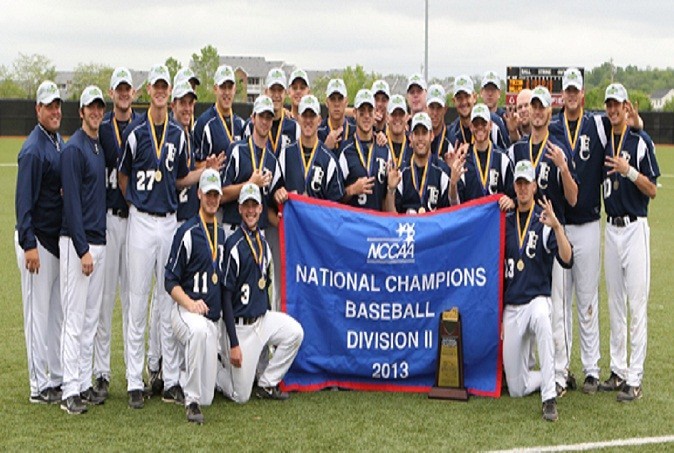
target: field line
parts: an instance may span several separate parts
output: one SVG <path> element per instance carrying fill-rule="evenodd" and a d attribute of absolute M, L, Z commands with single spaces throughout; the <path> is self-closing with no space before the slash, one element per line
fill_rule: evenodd
<path fill-rule="evenodd" d="M 569 451 L 582 451 L 615 447 L 638 446 L 642 445 L 655 444 L 674 443 L 674 434 L 668 436 L 637 438 L 619 439 L 608 441 L 585 443 L 550 446 L 544 446 L 521 448 L 517 448 L 509 450 L 503 450 L 493 451 L 492 453 L 550 452 Z"/>
<path fill-rule="evenodd" d="M 0 163 L 0 167 L 16 167 L 19 165 L 16 163 Z"/>

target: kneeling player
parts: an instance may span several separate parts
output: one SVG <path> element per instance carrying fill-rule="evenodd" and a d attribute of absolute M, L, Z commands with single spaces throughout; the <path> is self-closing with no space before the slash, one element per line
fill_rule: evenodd
<path fill-rule="evenodd" d="M 540 207 L 535 205 L 534 198 L 537 187 L 534 167 L 529 160 L 521 160 L 516 165 L 514 175 L 517 200 L 517 210 L 506 217 L 506 257 L 503 323 L 503 360 L 510 397 L 521 397 L 540 389 L 543 403 L 543 419 L 550 421 L 557 421 L 554 359 L 554 345 L 552 333 L 550 306 L 552 267 L 555 255 L 562 266 L 569 269 L 572 264 L 572 248 L 549 200 L 539 201 Z M 528 367 L 532 335 L 536 339 L 541 371 L 531 371 Z"/>
<path fill-rule="evenodd" d="M 177 303 L 172 307 L 171 318 L 174 335 L 184 348 L 185 370 L 181 370 L 180 384 L 184 391 L 186 411 L 188 421 L 201 424 L 205 420 L 199 406 L 210 405 L 213 399 L 217 370 L 218 326 L 221 311 L 224 244 L 225 240 L 224 230 L 218 225 L 215 215 L 219 207 L 222 192 L 219 172 L 207 168 L 200 177 L 198 195 L 200 202 L 199 214 L 186 222 L 176 231 L 165 271 L 165 289 Z M 233 324 L 231 309 L 223 315 Z"/>
<path fill-rule="evenodd" d="M 290 367 L 299 349 L 304 333 L 299 323 L 285 313 L 269 311 L 269 296 L 273 287 L 270 272 L 272 258 L 270 249 L 258 226 L 258 221 L 262 212 L 261 194 L 257 185 L 247 182 L 241 189 L 238 201 L 242 224 L 226 241 L 227 257 L 225 271 L 223 308 L 233 307 L 235 329 L 227 329 L 228 336 L 222 335 L 223 344 L 222 349 L 224 368 L 218 378 L 218 384 L 226 396 L 238 403 L 244 403 L 249 400 L 259 358 L 263 349 L 268 345 L 276 346 L 274 354 L 259 376 L 255 394 L 257 398 L 283 400 L 288 398 L 288 394 L 279 390 L 278 385 Z"/>

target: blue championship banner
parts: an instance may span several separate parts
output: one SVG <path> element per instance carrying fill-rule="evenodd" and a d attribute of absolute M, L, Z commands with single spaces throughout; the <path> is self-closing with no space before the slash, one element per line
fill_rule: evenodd
<path fill-rule="evenodd" d="M 301 348 L 283 383 L 285 390 L 313 391 L 330 386 L 361 390 L 427 392 L 434 384 L 438 354 L 438 334 L 441 313 L 455 306 L 459 308 L 462 324 L 465 386 L 471 394 L 498 397 L 501 390 L 501 321 L 504 239 L 504 218 L 497 205 L 498 196 L 488 197 L 456 207 L 419 215 L 400 215 L 361 210 L 292 194 L 284 206 L 281 228 L 282 282 L 282 309 L 302 324 L 305 334 Z"/>

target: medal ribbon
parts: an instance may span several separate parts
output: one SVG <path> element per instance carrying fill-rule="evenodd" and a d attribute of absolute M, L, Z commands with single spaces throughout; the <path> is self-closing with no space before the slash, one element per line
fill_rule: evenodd
<path fill-rule="evenodd" d="M 308 160 L 309 161 L 305 160 L 304 149 L 301 137 L 299 140 L 301 161 L 303 166 L 305 183 L 305 187 L 308 182 L 309 178 L 309 173 L 315 159 L 315 155 L 318 145 L 318 140 L 317 138 L 310 155 Z"/>
<path fill-rule="evenodd" d="M 468 141 L 466 138 L 465 131 L 464 133 L 464 128 L 460 122 L 459 121 L 459 125 L 461 133 L 463 139 L 463 143 L 468 143 Z M 470 142 L 471 144 L 474 143 L 474 138 L 471 134 L 471 138 Z"/>
<path fill-rule="evenodd" d="M 358 137 L 354 137 L 355 139 L 354 141 L 358 156 L 363 167 L 366 171 L 368 177 L 370 176 L 373 153 L 374 143 L 374 138 L 372 144 L 368 146 L 367 165 L 366 167 L 365 159 L 362 152 L 360 145 L 360 141 Z"/>
<path fill-rule="evenodd" d="M 279 122 L 279 126 L 277 130 L 276 136 L 275 140 L 272 136 L 272 134 L 271 129 L 269 133 L 269 138 L 271 142 L 273 151 L 276 155 L 279 152 L 278 145 L 280 142 L 280 138 L 285 118 L 285 109 L 283 109 L 281 115 L 280 121 Z"/>
<path fill-rule="evenodd" d="M 571 131 L 569 125 L 568 119 L 565 110 L 564 115 L 564 123 L 566 131 L 566 136 L 569 143 L 571 147 L 572 152 L 575 152 L 575 147 L 580 130 L 582 125 L 584 112 L 582 108 L 581 109 L 580 114 L 577 125 L 576 130 L 573 137 L 571 135 Z"/>
<path fill-rule="evenodd" d="M 148 121 L 151 132 L 152 143 L 155 151 L 157 163 L 158 168 L 160 166 L 162 149 L 166 138 L 167 129 L 168 121 L 168 112 L 166 112 L 164 121 L 163 126 L 161 141 L 158 141 L 155 130 L 154 124 L 151 113 L 151 107 L 147 113 Z"/>
<path fill-rule="evenodd" d="M 231 128 L 228 128 L 226 120 L 218 105 L 216 103 L 216 111 L 228 139 L 231 144 L 233 140 L 233 133 L 234 129 L 233 120 L 233 115 L 230 115 Z"/>
<path fill-rule="evenodd" d="M 417 168 L 414 157 L 412 159 L 412 166 L 411 171 L 412 183 L 419 196 L 422 206 L 426 204 L 424 201 L 427 185 L 427 171 L 429 166 L 430 158 L 427 160 L 422 173 L 422 178 L 420 184 L 417 184 L 416 179 Z"/>
<path fill-rule="evenodd" d="M 534 206 L 532 205 L 527 216 L 527 219 L 523 229 L 521 228 L 520 221 L 520 216 L 518 211 L 517 214 L 517 219 L 518 235 L 519 255 L 521 258 L 524 246 L 524 241 L 525 237 L 530 225 L 530 223 L 534 209 Z"/>
<path fill-rule="evenodd" d="M 539 152 L 535 161 L 533 158 L 533 142 L 530 137 L 529 144 L 529 152 L 530 160 L 533 164 L 534 168 L 537 168 L 542 156 L 545 152 L 545 147 L 547 143 L 549 136 L 549 131 L 546 131 L 546 134 L 541 144 Z"/>
<path fill-rule="evenodd" d="M 186 148 L 187 154 L 187 164 L 188 168 L 191 168 L 191 163 L 192 153 L 191 146 L 190 131 L 188 127 L 185 127 L 185 134 L 187 142 L 187 150 Z"/>
<path fill-rule="evenodd" d="M 484 169 L 481 168 L 481 161 L 480 161 L 477 148 L 473 145 L 473 151 L 476 164 L 475 168 L 478 173 L 478 177 L 480 181 L 482 190 L 484 195 L 488 195 L 488 171 L 491 165 L 492 158 L 493 154 L 492 149 L 493 146 L 490 140 L 487 150 L 487 161 Z"/>
<path fill-rule="evenodd" d="M 443 129 L 440 140 L 439 140 L 436 151 L 436 155 L 441 158 L 441 153 L 443 144 L 445 140 L 447 130 L 446 125 L 443 125 Z M 463 134 L 463 129 L 462 132 Z"/>
<path fill-rule="evenodd" d="M 217 254 L 218 232 L 217 219 L 215 216 L 213 220 L 214 224 L 214 233 L 213 237 L 211 237 L 209 229 L 207 228 L 207 224 L 203 215 L 202 211 L 200 209 L 199 214 L 201 221 L 201 225 L 205 233 L 210 250 L 211 250 L 212 264 L 214 272 L 215 273 L 217 265 Z"/>
<path fill-rule="evenodd" d="M 396 168 L 400 169 L 402 165 L 403 159 L 405 153 L 406 145 L 407 138 L 405 134 L 403 134 L 403 140 L 399 156 L 397 158 L 395 155 L 395 149 L 393 145 L 392 138 L 387 127 L 386 134 L 390 150 L 394 158 L 394 162 L 396 163 Z"/>
<path fill-rule="evenodd" d="M 256 264 L 259 268 L 262 276 L 264 276 L 263 267 L 264 269 L 264 250 L 259 229 L 260 228 L 256 228 L 255 235 L 256 241 L 258 245 L 259 251 L 255 249 L 255 248 L 250 237 L 252 233 L 251 231 L 244 227 L 244 236 L 247 242 L 253 256 L 254 260 Z"/>
<path fill-rule="evenodd" d="M 627 125 L 625 124 L 622 129 L 620 133 L 619 145 L 617 149 L 615 146 L 615 134 L 613 130 L 612 129 L 611 140 L 611 144 L 613 152 L 613 157 L 617 157 L 619 155 L 625 140 Z"/>
<path fill-rule="evenodd" d="M 248 142 L 250 151 L 250 155 L 252 164 L 253 172 L 257 170 L 262 170 L 264 167 L 264 163 L 266 155 L 267 145 L 263 150 L 259 162 L 259 166 L 256 161 L 255 152 L 255 148 L 251 135 Z"/>

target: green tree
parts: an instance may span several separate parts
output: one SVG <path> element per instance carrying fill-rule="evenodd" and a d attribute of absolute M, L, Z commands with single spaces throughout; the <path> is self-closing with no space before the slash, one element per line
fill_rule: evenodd
<path fill-rule="evenodd" d="M 165 64 L 167 67 L 171 76 L 174 77 L 179 70 L 182 69 L 182 65 L 179 61 L 172 57 L 170 57 L 166 59 Z"/>
<path fill-rule="evenodd" d="M 0 99 L 23 99 L 29 97 L 24 89 L 17 83 L 10 79 L 7 78 L 0 80 Z"/>
<path fill-rule="evenodd" d="M 674 98 L 666 102 L 663 106 L 662 111 L 669 112 L 674 112 Z"/>
<path fill-rule="evenodd" d="M 361 89 L 365 88 L 369 89 L 374 81 L 381 77 L 374 72 L 366 73 L 362 65 L 356 65 L 356 67 L 347 66 L 342 73 L 341 76 L 345 83 L 350 103 L 352 103 L 357 92 Z"/>
<path fill-rule="evenodd" d="M 27 54 L 19 53 L 19 55 L 13 63 L 13 78 L 23 89 L 26 93 L 26 97 L 30 98 L 35 96 L 38 86 L 45 80 L 50 80 L 54 81 L 56 77 L 56 71 L 55 67 L 52 63 L 46 56 L 38 54 Z"/>
<path fill-rule="evenodd" d="M 311 81 L 311 94 L 317 97 L 320 103 L 324 103 L 326 98 L 325 94 L 327 87 L 328 83 L 331 77 L 326 75 L 315 79 Z"/>
<path fill-rule="evenodd" d="M 202 83 L 197 88 L 197 95 L 200 102 L 214 102 L 215 96 L 211 88 L 211 84 L 206 81 L 212 80 L 213 76 L 219 65 L 219 57 L 217 49 L 211 45 L 207 45 L 201 49 L 199 54 L 193 53 L 190 66 Z"/>
<path fill-rule="evenodd" d="M 94 63 L 87 63 L 89 64 L 79 63 L 74 70 L 72 83 L 69 89 L 68 97 L 73 100 L 78 100 L 84 88 L 90 85 L 97 85 L 105 94 L 110 86 L 110 81 L 114 68 L 105 65 Z"/>
<path fill-rule="evenodd" d="M 638 104 L 638 111 L 652 111 L 652 105 L 649 98 L 648 94 L 640 90 L 631 90 L 627 86 L 629 98 L 632 103 Z"/>

